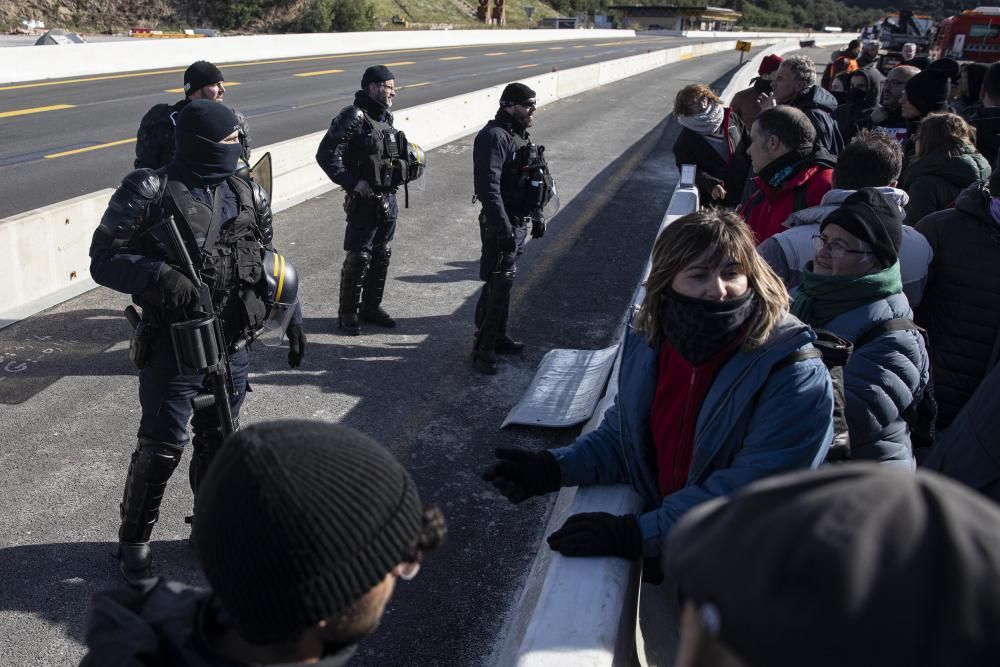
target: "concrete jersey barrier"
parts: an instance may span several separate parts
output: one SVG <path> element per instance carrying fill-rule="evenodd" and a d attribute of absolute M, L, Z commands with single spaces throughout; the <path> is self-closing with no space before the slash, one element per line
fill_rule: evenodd
<path fill-rule="evenodd" d="M 95 287 L 89 273 L 89 239 L 98 224 L 112 190 L 103 190 L 43 208 L 0 220 L 0 281 L 11 287 L 0 313 L 0 328 Z M 733 49 L 735 42 L 714 42 L 672 48 L 540 75 L 522 80 L 536 90 L 541 105 L 677 61 Z M 429 150 L 479 130 L 495 113 L 503 84 L 470 93 L 400 110 L 395 113 L 397 127 L 404 130 L 409 138 Z M 333 185 L 315 162 L 315 153 L 324 132 L 315 133 L 255 149 L 255 156 L 272 153 L 275 197 L 273 207 L 276 212 L 332 189 Z"/>
<path fill-rule="evenodd" d="M 129 42 L 107 42 L 41 47 L 29 46 L 0 49 L 0 83 L 7 83 L 188 66 L 191 62 L 204 59 L 218 64 L 266 58 L 282 58 L 495 44 L 593 39 L 630 38 L 636 36 L 633 30 L 554 30 L 480 30 L 396 31 L 369 33 L 322 33 L 228 37 L 184 40 L 182 48 L 173 40 L 153 40 Z"/>

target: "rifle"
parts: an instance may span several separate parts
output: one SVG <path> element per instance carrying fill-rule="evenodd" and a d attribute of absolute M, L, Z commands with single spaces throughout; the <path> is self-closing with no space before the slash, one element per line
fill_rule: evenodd
<path fill-rule="evenodd" d="M 209 287 L 201 280 L 175 222 L 172 217 L 165 222 L 170 241 L 182 265 L 181 269 L 198 290 L 200 317 L 170 324 L 170 334 L 179 371 L 182 375 L 207 374 L 211 393 L 197 395 L 191 400 L 192 408 L 198 410 L 215 405 L 224 439 L 235 431 L 229 398 L 231 381 L 229 359 L 220 319 L 215 311 Z M 233 350 L 234 352 L 247 343 L 242 341 Z"/>

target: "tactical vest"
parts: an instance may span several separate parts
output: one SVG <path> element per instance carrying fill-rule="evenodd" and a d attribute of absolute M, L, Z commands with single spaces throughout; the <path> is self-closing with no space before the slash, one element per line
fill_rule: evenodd
<path fill-rule="evenodd" d="M 355 146 L 355 155 L 353 161 L 353 173 L 367 182 L 377 192 L 390 192 L 407 182 L 410 171 L 408 163 L 408 143 L 404 133 L 397 130 L 388 122 L 375 120 L 365 112 L 366 128 Z"/>
<path fill-rule="evenodd" d="M 221 188 L 216 188 L 214 206 L 210 207 L 195 199 L 181 181 L 168 179 L 162 202 L 165 212 L 172 215 L 176 221 L 201 278 L 211 291 L 213 303 L 222 318 L 224 332 L 228 340 L 233 341 L 240 334 L 248 330 L 256 330 L 263 322 L 267 311 L 263 295 L 263 247 L 258 237 L 257 218 L 250 186 L 240 178 L 232 177 L 227 181 L 236 196 L 238 212 L 235 218 L 223 227 Z"/>
<path fill-rule="evenodd" d="M 501 191 L 505 207 L 512 215 L 521 218 L 529 216 L 544 207 L 552 197 L 553 181 L 544 156 L 544 147 L 533 143 L 528 139 L 516 133 L 511 133 L 515 148 L 512 158 L 505 163 L 501 176 Z"/>

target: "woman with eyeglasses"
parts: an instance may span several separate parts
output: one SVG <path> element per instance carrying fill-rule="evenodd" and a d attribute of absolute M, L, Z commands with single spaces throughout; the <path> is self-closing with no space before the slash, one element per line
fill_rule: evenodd
<path fill-rule="evenodd" d="M 929 359 L 923 336 L 905 321 L 913 318 L 909 303 L 902 291 L 898 252 L 902 236 L 902 224 L 876 188 L 862 188 L 845 200 L 843 205 L 824 219 L 814 240 L 815 259 L 806 265 L 801 286 L 794 295 L 792 313 L 811 326 L 827 330 L 853 343 L 855 349 L 843 370 L 846 419 L 850 435 L 851 458 L 872 460 L 913 470 L 915 466 L 909 427 L 902 414 L 922 397 L 929 378 Z M 893 328 L 885 323 L 894 321 L 902 328 Z"/>
<path fill-rule="evenodd" d="M 551 547 L 567 556 L 614 556 L 629 559 L 656 556 L 675 522 L 691 508 L 769 475 L 818 465 L 825 458 L 832 435 L 833 398 L 829 373 L 819 358 L 789 359 L 797 351 L 810 348 L 815 337 L 810 328 L 788 314 L 788 293 L 779 279 L 756 252 L 753 232 L 736 213 L 712 208 L 681 217 L 663 231 L 654 246 L 645 297 L 623 344 L 616 398 L 599 427 L 579 438 L 570 446 L 549 451 L 497 449 L 497 460 L 483 476 L 514 503 L 567 486 L 628 484 L 643 498 L 642 512 L 621 516 L 604 513 L 576 514 L 548 538 Z"/>

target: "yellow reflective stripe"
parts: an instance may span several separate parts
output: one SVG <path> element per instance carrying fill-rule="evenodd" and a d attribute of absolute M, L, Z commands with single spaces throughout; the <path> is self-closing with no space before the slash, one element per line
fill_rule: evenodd
<path fill-rule="evenodd" d="M 285 258 L 281 255 L 277 255 L 277 260 L 275 264 L 276 276 L 278 279 L 278 284 L 275 295 L 275 303 L 280 302 L 281 295 L 283 290 L 283 283 L 285 275 Z M 280 261 L 280 270 L 278 267 Z"/>

